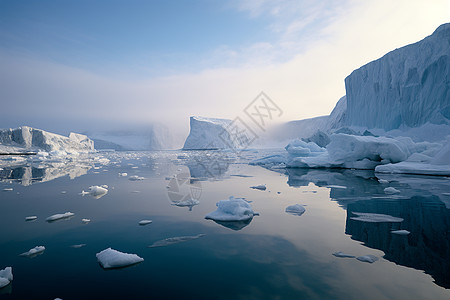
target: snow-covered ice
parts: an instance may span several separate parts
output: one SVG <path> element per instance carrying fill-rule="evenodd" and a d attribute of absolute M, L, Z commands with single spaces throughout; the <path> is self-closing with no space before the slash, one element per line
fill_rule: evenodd
<path fill-rule="evenodd" d="M 47 218 L 46 219 L 47 222 L 52 222 L 65 219 L 68 219 L 74 216 L 75 214 L 71 212 L 65 212 L 67 213 L 59 214 L 55 214 Z"/>
<path fill-rule="evenodd" d="M 394 188 L 395 187 L 388 187 L 384 189 L 384 192 L 387 194 L 393 194 L 400 193 L 400 191 L 399 190 Z"/>
<path fill-rule="evenodd" d="M 389 215 L 372 213 L 353 212 L 351 213 L 358 216 L 356 217 L 351 217 L 350 219 L 358 221 L 375 223 L 386 222 L 392 222 L 394 223 L 403 221 L 403 218 L 394 217 Z"/>
<path fill-rule="evenodd" d="M 134 176 L 130 176 L 128 179 L 131 181 L 140 181 L 145 179 L 144 177 L 136 176 L 138 175 L 133 175 Z"/>
<path fill-rule="evenodd" d="M 41 254 L 45 251 L 45 247 L 43 246 L 36 246 L 28 251 L 21 254 L 20 255 L 20 256 L 33 257 L 34 257 Z"/>
<path fill-rule="evenodd" d="M 262 185 L 251 186 L 250 188 L 264 191 L 266 190 L 266 185 L 264 184 L 260 184 Z"/>
<path fill-rule="evenodd" d="M 125 172 L 121 173 L 119 173 L 120 178 L 121 177 L 125 177 L 129 175 Z"/>
<path fill-rule="evenodd" d="M 87 224 L 92 220 L 84 218 L 80 221 L 82 221 L 82 223 Z"/>
<path fill-rule="evenodd" d="M 340 258 L 355 258 L 355 256 L 353 255 L 344 253 L 340 251 L 334 253 L 331 255 L 333 255 Z"/>
<path fill-rule="evenodd" d="M 144 226 L 144 225 L 148 225 L 148 224 L 152 223 L 152 220 L 141 220 L 140 222 L 139 220 L 139 225 Z"/>
<path fill-rule="evenodd" d="M 106 185 L 101 185 L 103 186 L 90 186 L 88 191 L 84 191 L 84 189 L 81 193 L 81 195 L 90 195 L 95 198 L 98 199 L 102 197 L 108 193 L 108 190 Z"/>
<path fill-rule="evenodd" d="M 144 259 L 135 254 L 124 253 L 110 248 L 108 248 L 96 254 L 97 259 L 101 266 L 106 269 L 113 268 L 120 268 L 133 265 L 144 261 Z"/>
<path fill-rule="evenodd" d="M 248 202 L 241 198 L 234 198 L 232 195 L 228 198 L 230 199 L 222 200 L 216 203 L 217 208 L 218 209 L 210 213 L 205 216 L 206 219 L 211 219 L 217 221 L 243 221 L 251 219 L 258 214 L 254 212 L 251 206 Z"/>
<path fill-rule="evenodd" d="M 6 267 L 5 269 L 1 270 L 0 271 L 0 289 L 8 285 L 13 280 L 12 267 Z"/>
<path fill-rule="evenodd" d="M 286 208 L 285 211 L 287 213 L 293 215 L 300 216 L 305 212 L 305 208 L 304 206 L 299 204 L 294 204 L 296 205 L 291 205 Z"/>
<path fill-rule="evenodd" d="M 168 238 L 154 242 L 152 245 L 148 246 L 149 248 L 160 247 L 166 246 L 174 244 L 188 241 L 200 238 L 201 237 L 205 236 L 205 234 L 197 234 L 199 235 L 191 236 L 186 236 L 174 237 Z"/>
<path fill-rule="evenodd" d="M 407 235 L 411 233 L 407 230 L 395 230 L 391 231 L 392 234 L 403 235 Z"/>
<path fill-rule="evenodd" d="M 379 260 L 379 258 L 373 255 L 369 255 L 371 254 L 357 257 L 355 258 L 360 261 L 369 263 L 373 263 Z"/>

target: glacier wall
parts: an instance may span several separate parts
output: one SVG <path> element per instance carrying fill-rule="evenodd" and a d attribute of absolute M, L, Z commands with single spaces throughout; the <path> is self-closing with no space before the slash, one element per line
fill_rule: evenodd
<path fill-rule="evenodd" d="M 350 126 L 362 126 L 370 128 L 380 128 L 386 130 L 396 129 L 402 126 L 417 127 L 428 122 L 436 124 L 450 124 L 450 22 L 438 27 L 433 34 L 418 42 L 395 50 L 374 61 L 369 63 L 354 71 L 345 80 L 347 103 L 346 123 Z"/>
<path fill-rule="evenodd" d="M 75 133 L 70 133 L 68 137 L 44 131 L 44 130 L 32 128 L 27 126 L 23 126 L 13 129 L 4 129 L 0 130 L 0 148 L 5 147 L 12 147 L 19 150 L 30 150 L 45 151 L 49 152 L 53 151 L 76 152 L 87 152 L 94 151 L 94 142 L 84 135 Z"/>

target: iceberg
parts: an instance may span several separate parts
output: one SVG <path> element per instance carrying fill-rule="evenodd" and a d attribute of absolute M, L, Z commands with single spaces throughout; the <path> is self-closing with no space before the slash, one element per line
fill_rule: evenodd
<path fill-rule="evenodd" d="M 246 135 L 242 135 L 236 136 L 235 130 L 239 124 L 228 119 L 208 118 L 196 116 L 192 116 L 190 119 L 190 132 L 183 146 L 183 150 L 206 150 L 227 149 L 244 148 L 252 142 L 254 137 L 249 137 Z M 240 132 L 246 132 L 246 129 L 240 128 Z"/>
<path fill-rule="evenodd" d="M 402 235 L 408 235 L 411 233 L 407 230 L 394 230 L 390 232 L 393 234 Z"/>
<path fill-rule="evenodd" d="M 450 41 L 450 22 L 438 27 L 433 34 L 418 42 L 395 50 L 374 61 L 367 64 L 352 72 L 345 80 L 347 103 L 346 121 L 348 125 L 359 126 L 370 128 L 380 128 L 386 130 L 395 129 L 401 126 L 417 127 L 428 122 L 439 124 L 449 124 L 450 118 L 450 87 L 447 80 L 450 70 L 450 57 L 448 49 Z"/>
<path fill-rule="evenodd" d="M 0 271 L 0 289 L 10 284 L 11 281 L 13 280 L 12 267 L 6 267 L 5 269 L 1 270 Z"/>
<path fill-rule="evenodd" d="M 216 203 L 217 208 L 218 209 L 210 213 L 205 216 L 206 219 L 211 219 L 217 221 L 227 221 L 225 222 L 234 221 L 244 221 L 252 219 L 255 216 L 260 214 L 254 212 L 250 204 L 242 198 L 235 198 L 231 196 L 226 200 L 222 200 Z"/>
<path fill-rule="evenodd" d="M 345 258 L 355 258 L 355 256 L 353 255 L 344 253 L 340 251 L 333 253 L 332 255 L 336 256 L 334 257 Z"/>
<path fill-rule="evenodd" d="M 28 251 L 21 254 L 20 255 L 20 256 L 24 256 L 32 258 L 39 255 L 43 254 L 44 250 L 45 252 L 45 247 L 43 246 L 36 246 Z"/>
<path fill-rule="evenodd" d="M 121 268 L 137 264 L 145 260 L 144 259 L 135 254 L 131 254 L 125 253 L 115 250 L 111 248 L 108 248 L 96 254 L 97 259 L 101 266 L 106 269 Z"/>
<path fill-rule="evenodd" d="M 358 221 L 374 223 L 389 222 L 395 223 L 398 222 L 402 222 L 403 218 L 394 217 L 389 215 L 382 214 L 370 213 L 353 212 L 351 213 L 358 216 L 356 217 L 351 217 L 350 219 Z"/>
<path fill-rule="evenodd" d="M 55 214 L 47 218 L 46 217 L 46 221 L 50 223 L 53 222 L 61 220 L 68 219 L 72 218 L 75 214 L 70 212 L 65 212 L 67 213 L 59 214 Z"/>
<path fill-rule="evenodd" d="M 301 216 L 305 211 L 305 207 L 304 206 L 299 204 L 294 204 L 296 205 L 291 205 L 286 208 L 285 211 L 286 213 L 297 216 Z"/>
<path fill-rule="evenodd" d="M 152 223 L 152 220 L 140 220 L 138 224 L 142 226 L 147 225 Z"/>
<path fill-rule="evenodd" d="M 379 258 L 373 255 L 363 255 L 365 256 L 360 256 L 355 258 L 360 261 L 369 263 L 373 263 L 379 260 Z"/>
<path fill-rule="evenodd" d="M 264 191 L 266 190 L 266 186 L 262 184 L 261 185 L 253 186 L 250 187 L 250 188 Z"/>
<path fill-rule="evenodd" d="M 38 152 L 42 151 L 54 154 L 61 154 L 85 152 L 90 152 L 94 151 L 94 142 L 84 135 L 75 133 L 70 133 L 68 137 L 44 131 L 44 130 L 32 128 L 27 126 L 24 126 L 13 129 L 6 129 L 0 130 L 0 152 Z"/>
<path fill-rule="evenodd" d="M 148 246 L 149 248 L 160 247 L 166 246 L 174 244 L 188 241 L 200 238 L 201 237 L 205 236 L 205 234 L 197 234 L 199 235 L 191 236 L 186 236 L 174 237 L 168 238 L 154 242 L 152 245 Z"/>
<path fill-rule="evenodd" d="M 387 194 L 393 194 L 400 193 L 400 191 L 399 190 L 392 187 L 388 187 L 384 189 L 384 192 Z"/>

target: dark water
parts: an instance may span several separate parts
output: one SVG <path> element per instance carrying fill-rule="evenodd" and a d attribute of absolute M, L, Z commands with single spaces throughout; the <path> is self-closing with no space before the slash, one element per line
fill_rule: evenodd
<path fill-rule="evenodd" d="M 381 185 L 373 172 L 309 170 L 270 170 L 248 165 L 229 154 L 159 152 L 135 153 L 104 153 L 81 161 L 46 164 L 7 164 L 2 167 L 0 189 L 12 187 L 14 191 L 0 191 L 0 269 L 12 265 L 14 276 L 12 284 L 0 290 L 0 299 L 174 299 L 450 299 L 450 209 L 450 182 L 449 178 L 410 176 L 384 176 L 390 183 Z M 203 218 L 215 208 L 215 203 L 230 196 L 245 197 L 260 215 L 249 222 L 233 223 L 218 223 Z M 137 253 L 145 262 L 123 269 L 103 270 L 98 263 L 95 254 L 109 247 L 128 253 Z M 353 212 L 386 214 L 405 219 L 400 223 L 371 223 L 352 220 Z M 165 238 L 206 234 L 201 238 L 164 247 L 148 248 L 154 242 Z M 107 194 L 99 198 L 78 195 L 90 185 L 109 185 Z M 359 256 L 371 254 L 380 259 L 372 264 L 348 258 L 337 258 L 331 254 L 339 251 Z M 285 207 L 296 203 L 306 205 L 306 212 L 299 217 L 285 213 Z M 73 218 L 52 223 L 44 222 L 48 216 L 67 211 L 75 213 Z M 19 257 L 21 253 L 40 245 L 47 247 L 43 254 L 33 258 Z M 193 207 L 179 207 L 172 205 L 187 196 L 197 199 L 201 202 Z M 411 232 L 407 237 L 391 234 L 394 229 L 405 229 Z M 390 186 L 397 188 L 401 194 L 385 195 L 384 188 Z M 248 187 L 265 183 L 268 189 L 262 192 Z M 144 226 L 137 225 L 141 219 L 151 219 L 154 223 Z M 38 215 L 37 221 L 25 222 L 25 216 Z M 129 181 L 131 175 L 146 177 L 140 181 Z M 128 177 L 119 177 L 118 172 L 128 172 Z M 81 223 L 82 218 L 92 219 L 89 224 Z M 81 248 L 71 248 L 75 244 L 87 244 Z M 257 153 L 249 152 L 244 155 L 250 158 Z"/>

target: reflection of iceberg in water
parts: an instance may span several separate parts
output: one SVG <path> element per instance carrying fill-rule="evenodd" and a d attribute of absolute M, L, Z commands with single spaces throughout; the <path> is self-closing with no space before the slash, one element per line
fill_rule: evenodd
<path fill-rule="evenodd" d="M 250 219 L 242 221 L 222 221 L 212 220 L 216 223 L 230 229 L 237 231 L 241 230 L 245 227 L 249 225 L 253 219 L 253 218 Z"/>
<path fill-rule="evenodd" d="M 40 165 L 36 166 L 32 165 L 17 166 L 11 167 L 3 167 L 0 171 L 0 181 L 14 181 L 26 186 L 37 183 L 42 182 L 50 181 L 64 176 L 68 176 L 72 179 L 86 174 L 92 166 L 88 164 L 74 163 L 62 163 L 46 165 Z"/>
<path fill-rule="evenodd" d="M 189 169 L 190 173 L 193 178 L 205 179 L 212 178 L 222 178 L 228 170 L 231 163 L 232 163 L 233 159 L 228 156 L 228 153 L 219 151 L 199 151 L 195 157 L 187 162 L 187 166 Z"/>
<path fill-rule="evenodd" d="M 450 288 L 450 240 L 448 236 L 450 229 L 450 212 L 437 196 L 414 196 L 408 200 L 378 199 L 357 202 L 348 204 L 347 210 L 346 233 L 351 235 L 352 239 L 363 242 L 368 247 L 381 250 L 385 252 L 384 258 L 400 265 L 422 270 L 433 277 L 436 284 L 445 288 Z M 369 223 L 352 220 L 352 211 L 361 211 L 392 215 L 405 219 L 400 223 Z M 400 235 L 392 234 L 391 230 L 406 229 L 410 231 L 410 235 Z"/>
<path fill-rule="evenodd" d="M 434 278 L 436 284 L 445 288 L 450 288 L 450 196 L 444 194 L 450 190 L 450 180 L 444 177 L 428 176 L 379 174 L 370 171 L 286 169 L 289 185 L 295 187 L 307 186 L 311 182 L 320 187 L 330 186 L 330 198 L 342 207 L 347 210 L 346 229 L 346 234 L 351 235 L 352 239 L 363 242 L 368 247 L 384 251 L 384 258 L 397 264 L 419 270 L 423 270 Z M 377 223 L 354 220 L 355 212 L 387 215 L 403 219 L 403 222 L 385 222 Z M 400 189 L 402 193 L 395 195 L 385 195 L 384 189 L 390 186 Z M 410 231 L 407 235 L 395 234 L 391 232 L 400 229 Z M 333 188 L 332 185 L 344 186 L 348 189 Z"/>

